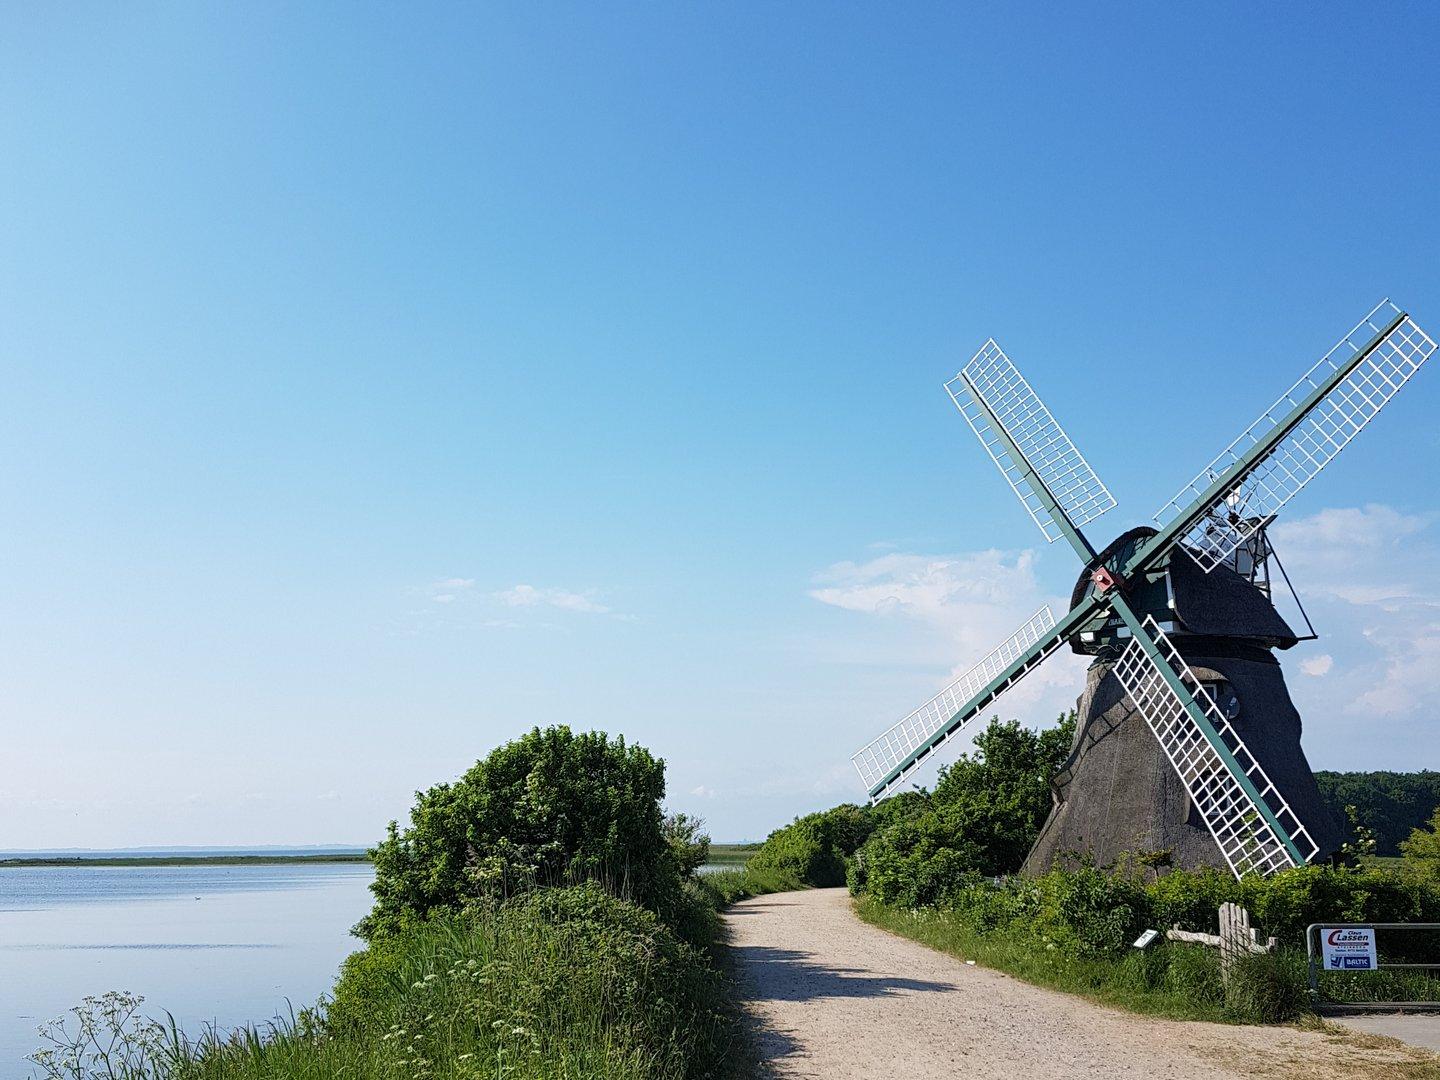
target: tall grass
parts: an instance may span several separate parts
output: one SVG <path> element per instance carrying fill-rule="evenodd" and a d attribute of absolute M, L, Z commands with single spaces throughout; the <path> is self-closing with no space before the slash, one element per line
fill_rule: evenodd
<path fill-rule="evenodd" d="M 737 901 L 765 894 L 807 888 L 806 884 L 792 874 L 776 871 L 755 870 L 747 868 L 717 871 L 701 875 L 696 881 L 696 888 L 712 908 L 719 910 Z"/>

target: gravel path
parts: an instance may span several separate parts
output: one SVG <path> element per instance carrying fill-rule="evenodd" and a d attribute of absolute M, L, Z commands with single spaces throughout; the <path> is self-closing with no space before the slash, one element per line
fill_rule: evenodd
<path fill-rule="evenodd" d="M 944 1080 L 948 1078 L 1026 1080 L 1165 1077 L 1169 1080 L 1211 1080 L 1234 1077 L 1376 1077 L 1410 1075 L 1429 1055 L 1383 1041 L 1325 1031 L 1166 1021 L 1119 1012 L 975 966 L 865 924 L 854 915 L 844 889 L 826 889 L 758 897 L 732 906 L 726 916 L 737 979 L 759 1055 L 774 1076 L 835 1080 Z"/>

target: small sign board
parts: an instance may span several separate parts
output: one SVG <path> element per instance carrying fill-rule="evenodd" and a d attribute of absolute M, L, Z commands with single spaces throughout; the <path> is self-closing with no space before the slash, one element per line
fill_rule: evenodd
<path fill-rule="evenodd" d="M 1133 944 L 1133 947 L 1141 950 L 1148 949 L 1159 937 L 1159 931 L 1152 929 L 1146 929 Z"/>
<path fill-rule="evenodd" d="M 1323 966 L 1325 970 L 1375 970 L 1379 967 L 1375 940 L 1375 930 L 1370 927 L 1329 928 L 1321 927 L 1319 931 Z"/>

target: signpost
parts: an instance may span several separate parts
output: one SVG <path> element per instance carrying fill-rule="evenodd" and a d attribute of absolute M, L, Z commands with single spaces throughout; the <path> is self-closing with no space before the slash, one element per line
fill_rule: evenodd
<path fill-rule="evenodd" d="M 1378 960 L 1374 927 L 1321 927 L 1319 929 L 1323 969 L 1332 971 L 1378 970 Z"/>

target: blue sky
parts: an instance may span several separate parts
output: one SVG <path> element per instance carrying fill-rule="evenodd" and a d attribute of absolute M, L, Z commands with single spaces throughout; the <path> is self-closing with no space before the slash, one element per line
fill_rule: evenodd
<path fill-rule="evenodd" d="M 1043 544 L 940 387 L 988 335 L 1002 341 L 1121 501 L 1091 532 L 1097 542 L 1148 516 L 1384 294 L 1439 330 L 1437 11 L 1426 4 L 1288 9 L 1010 6 L 310 6 L 10 7 L 0 40 L 0 297 L 0 719 L 6 744 L 0 846 L 370 841 L 425 788 L 536 723 L 621 731 L 669 760 L 671 805 L 707 816 L 717 838 L 755 838 L 797 813 L 863 794 L 847 757 L 1073 581 L 1074 556 Z M 1435 483 L 1440 374 L 1427 370 L 1288 513 L 1282 551 L 1325 637 L 1285 659 L 1316 767 L 1433 767 L 1440 634 Z M 1060 660 L 1000 710 L 1039 724 L 1079 692 L 1079 671 Z"/>

